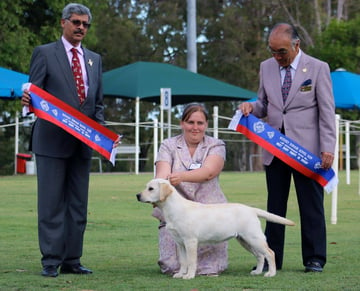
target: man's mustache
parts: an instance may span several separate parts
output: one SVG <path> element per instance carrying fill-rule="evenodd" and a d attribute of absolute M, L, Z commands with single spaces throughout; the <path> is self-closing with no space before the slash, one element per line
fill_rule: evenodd
<path fill-rule="evenodd" d="M 84 32 L 80 29 L 76 30 L 75 29 L 74 34 L 80 34 L 84 35 Z"/>

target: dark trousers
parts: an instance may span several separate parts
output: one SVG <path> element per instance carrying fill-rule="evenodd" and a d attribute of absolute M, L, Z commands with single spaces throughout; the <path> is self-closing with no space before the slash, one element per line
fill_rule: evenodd
<path fill-rule="evenodd" d="M 299 207 L 301 227 L 301 235 L 302 257 L 304 266 L 310 260 L 319 262 L 323 267 L 326 262 L 326 228 L 323 203 L 324 195 L 322 186 L 312 179 L 305 176 L 293 169 L 275 157 L 271 164 L 265 167 L 268 195 L 267 210 L 272 213 L 285 217 L 287 212 L 287 205 L 291 181 L 291 177 L 293 177 Z M 265 234 L 270 248 L 275 252 L 275 256 L 277 269 L 281 269 L 282 267 L 284 252 L 285 226 L 278 224 L 267 222 L 265 230 Z"/>
<path fill-rule="evenodd" d="M 38 187 L 38 232 L 40 249 L 42 256 L 42 266 L 51 265 L 60 266 L 62 263 L 73 264 L 79 263 L 82 255 L 83 240 L 87 219 L 88 187 L 89 181 L 89 172 L 91 163 L 91 159 L 84 159 L 77 156 L 73 156 L 69 158 L 55 158 L 38 155 L 36 155 Z"/>

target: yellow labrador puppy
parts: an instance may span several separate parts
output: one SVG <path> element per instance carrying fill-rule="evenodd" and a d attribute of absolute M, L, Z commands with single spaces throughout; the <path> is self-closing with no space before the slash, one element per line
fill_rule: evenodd
<path fill-rule="evenodd" d="M 136 195 L 139 202 L 150 203 L 158 207 L 162 210 L 166 223 L 166 227 L 172 236 L 177 245 L 179 255 L 180 269 L 178 273 L 174 274 L 173 278 L 191 279 L 195 277 L 197 265 L 197 249 L 199 244 L 203 244 L 216 243 L 228 240 L 235 237 L 243 247 L 254 255 L 257 259 L 257 268 L 250 273 L 254 275 L 262 273 L 265 257 L 269 266 L 269 270 L 265 274 L 266 277 L 276 276 L 275 256 L 273 251 L 269 248 L 262 230 L 260 221 L 258 216 L 272 222 L 287 225 L 295 225 L 294 222 L 263 210 L 236 203 L 210 204 L 203 204 L 187 200 L 181 196 L 171 184 L 166 179 L 154 179 L 149 182 L 144 190 Z"/>

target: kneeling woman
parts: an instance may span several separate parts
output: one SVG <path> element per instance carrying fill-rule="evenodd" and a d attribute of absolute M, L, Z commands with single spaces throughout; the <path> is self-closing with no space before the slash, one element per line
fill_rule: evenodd
<path fill-rule="evenodd" d="M 156 161 L 156 178 L 161 178 L 168 179 L 181 195 L 187 199 L 205 204 L 214 203 L 225 203 L 227 201 L 219 185 L 219 175 L 223 168 L 226 154 L 225 143 L 221 140 L 209 136 L 205 134 L 208 126 L 208 113 L 202 104 L 192 103 L 185 106 L 180 123 L 182 130 L 182 134 L 164 140 L 160 147 Z M 228 264 L 227 249 L 227 242 L 217 244 L 200 246 L 198 252 L 198 261 L 197 274 L 202 275 L 217 275 L 226 269 Z M 163 218 L 160 209 L 154 208 L 153 216 L 160 220 L 159 233 L 159 248 L 160 256 L 158 263 L 163 273 L 170 274 L 176 273 L 180 267 L 177 254 L 176 245 L 165 227 L 166 223 Z"/>

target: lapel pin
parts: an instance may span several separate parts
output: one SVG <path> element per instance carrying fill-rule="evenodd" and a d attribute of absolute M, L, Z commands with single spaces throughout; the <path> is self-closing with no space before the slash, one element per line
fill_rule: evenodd
<path fill-rule="evenodd" d="M 93 61 L 90 59 L 89 58 L 88 63 L 91 67 L 93 65 Z"/>
<path fill-rule="evenodd" d="M 305 74 L 307 72 L 307 68 L 303 68 L 302 70 Z"/>

